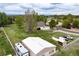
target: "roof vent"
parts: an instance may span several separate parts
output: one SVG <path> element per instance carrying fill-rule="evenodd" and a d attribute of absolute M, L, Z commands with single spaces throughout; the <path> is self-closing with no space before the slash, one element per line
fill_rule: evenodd
<path fill-rule="evenodd" d="M 20 47 L 22 47 L 21 45 Z"/>

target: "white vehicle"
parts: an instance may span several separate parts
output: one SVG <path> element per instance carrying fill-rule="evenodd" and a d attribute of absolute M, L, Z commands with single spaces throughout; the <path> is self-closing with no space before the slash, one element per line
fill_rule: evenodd
<path fill-rule="evenodd" d="M 29 52 L 28 49 L 26 49 L 20 42 L 15 44 L 15 48 L 17 53 L 17 56 L 29 56 Z"/>

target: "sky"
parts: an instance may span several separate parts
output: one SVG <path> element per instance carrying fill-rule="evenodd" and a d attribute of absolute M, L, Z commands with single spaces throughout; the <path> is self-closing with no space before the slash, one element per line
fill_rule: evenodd
<path fill-rule="evenodd" d="M 79 15 L 79 4 L 77 3 L 0 3 L 0 12 L 4 12 L 9 15 L 22 15 L 26 13 L 24 12 L 28 10 L 26 9 L 33 9 L 37 12 L 39 13 L 37 14 L 46 15 L 65 15 L 70 13 L 75 15 Z"/>

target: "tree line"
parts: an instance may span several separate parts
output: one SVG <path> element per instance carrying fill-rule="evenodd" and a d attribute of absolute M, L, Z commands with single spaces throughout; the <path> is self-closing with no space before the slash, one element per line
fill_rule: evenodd
<path fill-rule="evenodd" d="M 13 19 L 15 18 L 11 16 L 7 16 L 4 12 L 0 12 L 0 27 L 5 26 L 9 24 L 12 24 L 15 19 Z"/>
<path fill-rule="evenodd" d="M 39 15 L 38 14 L 38 13 L 33 10 L 32 11 L 28 10 L 26 11 L 24 16 L 14 16 L 16 17 L 12 16 L 7 16 L 4 12 L 0 12 L 0 27 L 8 25 L 13 23 L 17 23 L 15 24 L 19 27 L 17 28 L 23 29 L 23 27 L 26 31 L 26 28 L 28 32 L 32 32 L 35 28 L 36 27 L 36 23 L 39 21 L 44 21 L 42 22 L 46 23 L 47 19 L 49 16 Z M 49 23 L 50 28 L 56 27 L 55 26 L 59 23 L 57 22 L 62 22 L 62 27 L 67 28 L 71 28 L 71 27 L 75 28 L 79 28 L 79 16 L 71 15 L 73 14 L 70 14 L 66 15 L 55 15 L 51 16 L 51 18 L 52 17 L 51 21 Z"/>
<path fill-rule="evenodd" d="M 65 16 L 62 18 L 62 27 L 70 29 L 71 28 L 79 28 L 79 16 L 75 16 L 71 14 L 69 14 Z"/>

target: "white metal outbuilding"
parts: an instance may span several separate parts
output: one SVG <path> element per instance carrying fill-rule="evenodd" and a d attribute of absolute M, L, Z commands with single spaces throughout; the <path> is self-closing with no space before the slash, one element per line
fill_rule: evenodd
<path fill-rule="evenodd" d="M 43 26 L 45 27 L 40 27 L 41 30 L 50 30 L 50 27 L 48 26 Z"/>
<path fill-rule="evenodd" d="M 22 39 L 22 43 L 27 49 L 28 47 L 28 49 L 30 52 L 30 56 L 49 56 L 55 53 L 56 51 L 56 46 L 50 43 L 39 37 L 29 37 L 27 38 L 23 40 Z"/>

